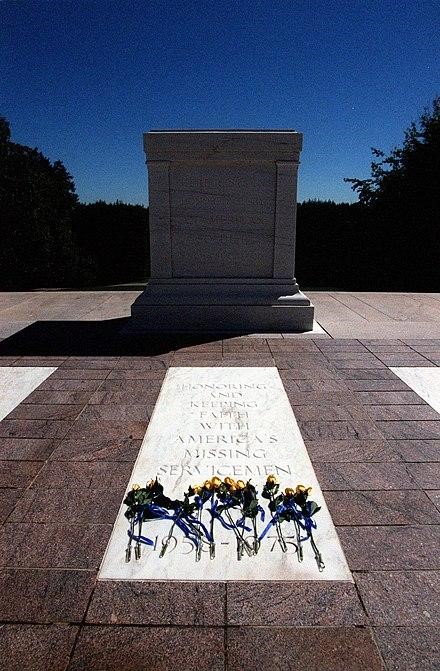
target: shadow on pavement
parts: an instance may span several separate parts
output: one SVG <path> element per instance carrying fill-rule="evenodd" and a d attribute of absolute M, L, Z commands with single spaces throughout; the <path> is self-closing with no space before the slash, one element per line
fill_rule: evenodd
<path fill-rule="evenodd" d="M 232 337 L 232 333 L 224 336 L 217 334 L 134 334 L 123 332 L 129 321 L 129 317 L 108 320 L 96 321 L 37 321 L 0 342 L 0 356 L 136 356 L 150 356 L 168 353 L 178 348 L 217 341 L 225 337 Z"/>

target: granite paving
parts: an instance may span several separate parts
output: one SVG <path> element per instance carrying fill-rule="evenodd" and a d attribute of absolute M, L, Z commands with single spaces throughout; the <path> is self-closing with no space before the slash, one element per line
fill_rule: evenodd
<path fill-rule="evenodd" d="M 344 338 L 295 338 L 266 336 L 124 336 L 124 315 L 102 319 L 109 298 L 98 292 L 78 304 L 84 320 L 70 321 L 65 300 L 47 304 L 39 297 L 43 319 L 28 294 L 11 295 L 0 309 L 0 320 L 11 322 L 11 333 L 0 342 L 0 366 L 59 366 L 55 372 L 0 422 L 0 665 L 2 669 L 60 671 L 86 669 L 164 670 L 204 668 L 239 671 L 250 668 L 279 671 L 303 668 L 319 671 L 432 670 L 440 668 L 439 628 L 440 620 L 440 416 L 389 369 L 393 366 L 440 366 L 440 328 L 432 338 L 396 330 L 414 306 L 408 295 L 398 309 L 395 298 L 327 294 L 315 302 L 339 306 L 334 331 L 347 324 Z M 124 491 L 168 366 L 278 366 L 355 582 L 332 581 L 239 583 L 164 582 L 97 581 L 97 574 Z M 390 329 L 390 339 L 369 328 L 358 330 L 378 304 Z M 440 303 L 438 295 L 428 300 L 431 332 Z M 99 307 L 100 322 L 92 317 Z"/>

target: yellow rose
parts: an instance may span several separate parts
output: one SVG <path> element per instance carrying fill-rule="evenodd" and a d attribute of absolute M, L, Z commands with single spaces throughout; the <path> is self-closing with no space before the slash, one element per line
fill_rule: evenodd
<path fill-rule="evenodd" d="M 193 493 L 197 495 L 200 494 L 201 490 L 202 490 L 202 486 L 198 485 L 193 485 L 195 486 L 192 486 Z"/>
<path fill-rule="evenodd" d="M 293 497 L 295 493 L 295 490 L 293 488 L 287 487 L 285 490 L 285 495 L 289 497 Z"/>
<path fill-rule="evenodd" d="M 236 483 L 236 488 L 240 490 L 245 488 L 246 486 L 245 482 L 241 480 L 238 480 Z"/>
<path fill-rule="evenodd" d="M 279 482 L 275 475 L 272 474 L 268 476 L 266 482 L 268 483 L 266 484 L 274 485 L 279 484 Z"/>
<path fill-rule="evenodd" d="M 132 486 L 132 490 L 135 491 L 139 490 L 141 488 L 139 484 L 133 484 Z"/>
<path fill-rule="evenodd" d="M 219 477 L 215 476 L 211 479 L 211 484 L 213 489 L 217 489 L 222 483 L 221 479 Z"/>
<path fill-rule="evenodd" d="M 212 485 L 210 480 L 206 480 L 204 483 L 203 487 L 208 490 L 210 491 L 212 489 Z"/>
<path fill-rule="evenodd" d="M 307 495 L 311 493 L 312 489 L 311 487 L 306 487 L 303 485 L 299 484 L 296 488 L 296 494 L 307 494 Z"/>
<path fill-rule="evenodd" d="M 236 486 L 235 485 L 235 480 L 230 477 L 225 477 L 224 479 L 224 483 L 230 487 Z"/>

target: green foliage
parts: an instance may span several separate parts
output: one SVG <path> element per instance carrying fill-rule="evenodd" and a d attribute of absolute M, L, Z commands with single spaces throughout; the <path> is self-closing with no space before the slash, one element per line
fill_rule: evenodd
<path fill-rule="evenodd" d="M 440 97 L 436 97 L 432 104 L 432 109 L 426 109 L 417 122 L 413 122 L 405 132 L 403 146 L 395 149 L 387 157 L 383 151 L 373 148 L 372 153 L 376 159 L 371 164 L 371 178 L 364 180 L 347 177 L 344 181 L 351 183 L 353 190 L 357 192 L 361 203 L 381 207 L 392 207 L 403 212 L 407 205 L 412 210 L 421 207 L 431 209 L 433 205 L 438 208 L 440 201 L 439 186 L 440 162 Z"/>
<path fill-rule="evenodd" d="M 12 142 L 9 122 L 0 116 L 0 289 L 24 289 L 40 287 L 81 287 L 132 282 L 145 282 L 149 274 L 148 210 L 141 206 L 132 206 L 119 202 L 108 204 L 101 201 L 89 205 L 79 204 L 73 180 L 60 161 L 51 162 L 38 150 Z"/>
<path fill-rule="evenodd" d="M 10 139 L 10 129 L 7 120 L 2 117 L 0 124 L 0 288 L 64 285 L 70 283 L 78 269 L 78 260 L 71 228 L 72 216 L 78 201 L 73 181 L 60 160 L 52 163 L 37 150 L 14 143 Z"/>
<path fill-rule="evenodd" d="M 387 156 L 381 150 L 373 149 L 374 160 L 371 165 L 371 178 L 364 180 L 351 178 L 347 180 L 358 194 L 360 203 L 366 206 L 368 213 L 370 235 L 374 236 L 376 257 L 373 261 L 373 266 L 382 264 L 385 288 L 398 288 L 408 290 L 437 291 L 440 281 L 440 266 L 439 262 L 440 248 L 440 190 L 439 186 L 440 166 L 440 97 L 436 97 L 431 108 L 425 110 L 418 121 L 411 124 L 405 132 L 402 147 L 396 148 Z"/>

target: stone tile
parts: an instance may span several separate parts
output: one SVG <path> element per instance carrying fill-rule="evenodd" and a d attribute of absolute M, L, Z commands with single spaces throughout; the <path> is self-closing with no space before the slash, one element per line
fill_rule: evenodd
<path fill-rule="evenodd" d="M 52 625 L 48 626 L 23 624 L 5 624 L 0 626 L 0 657 L 5 665 L 3 671 L 59 671 L 67 666 L 79 627 L 68 625 Z"/>
<path fill-rule="evenodd" d="M 0 489 L 0 524 L 2 524 L 8 517 L 19 499 L 21 495 L 21 490 L 15 489 L 8 489 Z"/>
<path fill-rule="evenodd" d="M 18 360 L 18 357 L 13 356 L 11 357 L 4 356 L 0 356 L 0 366 L 2 367 L 6 367 L 14 365 Z"/>
<path fill-rule="evenodd" d="M 102 432 L 91 439 L 87 438 L 74 439 L 66 438 L 60 442 L 58 446 L 53 452 L 50 458 L 55 461 L 95 461 L 124 462 L 133 463 L 138 455 L 142 441 L 140 439 L 122 438 L 110 438 Z M 96 407 L 110 408 L 114 406 L 97 406 Z"/>
<path fill-rule="evenodd" d="M 440 419 L 440 414 L 428 405 L 419 404 L 419 405 L 407 405 L 366 405 L 368 413 L 373 419 L 383 421 L 406 420 L 415 420 L 419 421 L 432 420 L 434 421 Z"/>
<path fill-rule="evenodd" d="M 424 492 L 404 490 L 406 491 L 326 491 L 325 499 L 335 525 L 375 525 L 440 524 L 440 513 L 428 499 Z"/>
<path fill-rule="evenodd" d="M 326 352 L 324 347 L 324 354 L 327 359 L 333 362 L 336 361 L 354 361 L 373 362 L 377 363 L 377 360 L 375 356 L 364 348 L 360 351 L 355 351 L 328 349 Z"/>
<path fill-rule="evenodd" d="M 368 462 L 370 463 L 315 463 L 314 466 L 316 475 L 323 490 L 385 490 L 418 489 L 418 486 L 406 469 L 405 464 L 395 462 L 391 463 L 382 462 L 378 463 Z"/>
<path fill-rule="evenodd" d="M 308 368 L 318 368 L 322 366 L 325 369 L 332 370 L 332 365 L 322 353 L 292 352 L 280 351 L 274 353 L 273 356 L 277 366 L 281 369 L 299 368 L 303 367 Z"/>
<path fill-rule="evenodd" d="M 402 380 L 395 378 L 397 379 L 375 380 L 345 380 L 345 383 L 349 389 L 355 392 L 389 392 L 389 391 L 413 393 L 408 391 L 408 387 Z M 420 398 L 419 402 L 423 402 Z"/>
<path fill-rule="evenodd" d="M 440 490 L 430 490 L 425 492 L 426 494 L 440 512 Z"/>
<path fill-rule="evenodd" d="M 225 667 L 224 644 L 224 633 L 222 628 L 176 627 L 165 627 L 143 628 L 128 626 L 116 626 L 85 626 L 81 630 L 68 671 L 87 671 L 92 669 L 96 671 L 139 671 L 143 669 L 166 671 L 173 671 L 177 668 L 184 669 L 210 669 L 210 671 L 222 671 Z"/>
<path fill-rule="evenodd" d="M 380 571 L 355 574 L 355 580 L 370 621 L 374 625 L 414 625 L 440 625 L 440 571 L 396 571 L 388 572 Z"/>
<path fill-rule="evenodd" d="M 329 421 L 299 420 L 298 423 L 302 433 L 304 440 L 315 440 L 328 439 L 333 440 L 356 439 L 362 440 L 367 439 L 373 439 L 378 440 L 383 439 L 383 435 L 376 427 L 373 421 L 354 420 L 346 421 Z"/>
<path fill-rule="evenodd" d="M 88 611 L 86 621 L 95 624 L 165 625 L 208 626 L 223 626 L 225 607 L 225 583 L 160 581 L 151 582 L 109 581 L 99 581 L 96 586 Z"/>
<path fill-rule="evenodd" d="M 340 339 L 336 340 L 333 339 L 329 340 L 318 341 L 317 345 L 320 350 L 324 352 L 367 352 L 367 349 L 363 343 L 358 340 L 354 339 L 348 339 L 344 340 Z"/>
<path fill-rule="evenodd" d="M 346 390 L 341 392 L 333 391 L 313 391 L 309 392 L 297 390 L 291 386 L 296 382 L 291 381 L 283 383 L 291 405 L 294 406 L 302 405 L 317 406 L 316 410 L 318 414 L 320 408 L 326 408 L 328 413 L 331 407 L 340 406 L 348 406 L 353 405 L 354 399 L 350 391 Z M 363 412 L 361 405 L 357 405 L 358 414 Z M 365 417 L 369 418 L 369 416 L 364 414 Z"/>
<path fill-rule="evenodd" d="M 21 404 L 73 404 L 84 405 L 89 402 L 89 400 L 94 392 L 92 391 L 38 391 L 38 390 L 31 393 Z"/>
<path fill-rule="evenodd" d="M 357 401 L 365 405 L 424 405 L 425 402 L 419 395 L 412 391 L 371 391 L 369 392 L 358 392 L 355 396 Z"/>
<path fill-rule="evenodd" d="M 32 569 L 20 570 L 10 569 L 0 570 L 0 621 L 19 621 L 43 623 L 58 622 L 81 622 L 88 604 L 95 580 L 95 573 L 90 571 Z"/>
<path fill-rule="evenodd" d="M 102 383 L 102 380 L 98 379 L 53 379 L 50 377 L 41 384 L 38 388 L 39 391 L 96 391 Z"/>
<path fill-rule="evenodd" d="M 66 358 L 46 357 L 21 357 L 16 361 L 15 365 L 22 367 L 57 367 L 63 364 Z"/>
<path fill-rule="evenodd" d="M 169 354 L 161 354 L 157 356 L 135 357 L 121 357 L 114 367 L 116 369 L 122 369 L 126 370 L 131 369 L 156 370 L 163 370 L 165 371 L 173 358 L 173 356 Z"/>
<path fill-rule="evenodd" d="M 415 352 L 411 353 L 377 353 L 377 357 L 388 366 L 400 366 L 407 367 L 411 366 L 420 367 L 429 367 L 433 365 L 427 358 L 420 354 Z"/>
<path fill-rule="evenodd" d="M 114 524 L 124 492 L 124 489 L 89 489 L 72 491 L 71 489 L 58 489 L 31 489 L 25 492 L 8 519 L 8 523 L 19 523 L 25 521 L 32 524 L 69 523 L 73 521 L 76 524 Z"/>
<path fill-rule="evenodd" d="M 99 565 L 111 532 L 111 524 L 77 524 L 70 521 L 66 524 L 56 524 L 6 523 L 0 530 L 0 566 L 11 568 L 54 568 L 77 569 L 97 569 Z"/>
<path fill-rule="evenodd" d="M 306 441 L 307 449 L 310 457 L 313 462 L 383 462 L 400 461 L 402 456 L 388 443 L 384 439 L 380 440 L 349 440 L 328 440 Z"/>
<path fill-rule="evenodd" d="M 149 381 L 153 384 L 161 384 L 165 376 L 165 370 L 154 371 L 141 369 L 123 369 L 117 368 L 110 372 L 107 378 L 109 380 L 142 380 Z"/>
<path fill-rule="evenodd" d="M 424 489 L 440 489 L 440 462 L 436 463 L 416 463 L 408 464 L 407 468 L 418 485 Z"/>
<path fill-rule="evenodd" d="M 437 421 L 379 421 L 375 424 L 386 438 L 393 439 L 440 439 L 440 419 Z"/>
<path fill-rule="evenodd" d="M 145 395 L 158 395 L 162 385 L 162 380 L 129 379 L 128 379 L 121 378 L 119 379 L 110 379 L 103 381 L 99 389 L 99 392 L 108 391 L 143 391 Z"/>
<path fill-rule="evenodd" d="M 302 422 L 315 421 L 328 421 L 332 422 L 336 421 L 357 420 L 365 421 L 370 419 L 366 411 L 359 405 L 320 405 L 310 404 L 308 405 L 295 405 L 294 411 L 297 420 Z M 291 395 L 288 394 L 289 400 Z"/>
<path fill-rule="evenodd" d="M 440 525 L 430 525 L 428 526 L 354 526 L 338 527 L 338 535 L 351 571 L 412 570 L 440 570 L 440 555 L 438 551 L 440 540 Z"/>
<path fill-rule="evenodd" d="M 190 345 L 186 345 L 182 344 L 181 346 L 177 345 L 174 351 L 181 353 L 196 353 L 215 352 L 222 353 L 223 345 L 224 344 L 222 340 L 209 342 L 201 343 L 197 343 Z"/>
<path fill-rule="evenodd" d="M 280 376 L 283 382 L 292 380 L 296 381 L 303 380 L 307 381 L 312 380 L 338 380 L 339 378 L 337 371 L 321 366 L 317 367 L 307 367 L 287 368 L 281 369 L 277 363 Z"/>
<path fill-rule="evenodd" d="M 144 424 L 149 421 L 149 414 L 146 406 L 142 405 L 108 405 L 97 404 L 89 405 L 81 414 L 81 421 L 115 421 L 124 423 L 141 422 Z"/>
<path fill-rule="evenodd" d="M 344 381 L 340 379 L 332 379 L 308 379 L 286 380 L 285 385 L 291 385 L 293 389 L 295 387 L 300 391 L 305 393 L 308 392 L 316 392 L 323 393 L 330 392 L 349 393 L 348 387 Z M 284 373 L 285 377 L 289 373 Z"/>
<path fill-rule="evenodd" d="M 228 629 L 228 644 L 227 653 L 229 669 L 264 669 L 264 671 L 290 671 L 294 669 L 307 669 L 307 671 L 379 671 L 383 669 L 380 657 L 369 630 L 364 628 L 332 627 L 241 627 Z"/>
<path fill-rule="evenodd" d="M 435 462 L 440 461 L 440 440 L 390 440 L 389 442 L 395 451 L 399 453 L 403 461 L 410 462 Z"/>
<path fill-rule="evenodd" d="M 311 340 L 291 340 L 268 338 L 266 341 L 272 353 L 281 352 L 313 352 L 320 353 L 321 350 L 317 344 Z"/>
<path fill-rule="evenodd" d="M 0 487 L 5 488 L 17 488 L 24 489 L 29 486 L 43 466 L 43 462 L 31 461 L 16 461 L 8 460 L 6 461 L 0 461 Z"/>
<path fill-rule="evenodd" d="M 91 357 L 68 357 L 60 367 L 63 369 L 89 369 L 108 370 L 106 371 L 112 370 L 119 361 L 119 357 L 99 357 L 95 358 Z"/>
<path fill-rule="evenodd" d="M 49 489 L 60 488 L 82 489 L 86 488 L 97 489 L 109 487 L 117 489 L 126 487 L 131 473 L 132 467 L 131 463 L 97 461 L 89 462 L 75 462 L 49 461 L 41 470 L 38 476 L 32 484 L 32 488 L 45 488 Z"/>
<path fill-rule="evenodd" d="M 37 420 L 41 419 L 62 420 L 74 420 L 79 416 L 85 405 L 57 404 L 20 404 L 6 417 L 9 419 Z"/>
<path fill-rule="evenodd" d="M 73 424 L 66 437 L 70 439 L 85 439 L 102 434 L 109 438 L 124 438 L 143 439 L 148 423 L 148 419 L 134 421 L 101 419 L 82 419 L 82 417 Z"/>
<path fill-rule="evenodd" d="M 382 627 L 375 629 L 374 634 L 383 658 L 389 671 L 437 671 L 440 667 L 440 633 L 436 627 L 411 626 L 413 627 Z"/>
<path fill-rule="evenodd" d="M 396 344 L 396 341 L 381 340 L 376 342 L 379 344 L 366 344 L 367 349 L 376 354 L 388 353 L 393 354 L 407 353 L 411 354 L 415 353 L 413 349 L 404 343 Z"/>
<path fill-rule="evenodd" d="M 370 358 L 366 356 L 361 359 L 354 359 L 332 360 L 332 365 L 338 370 L 357 370 L 359 369 L 364 370 L 371 369 L 384 370 L 386 366 L 373 355 L 372 354 Z"/>
<path fill-rule="evenodd" d="M 241 625 L 252 626 L 282 626 L 291 627 L 293 623 L 298 626 L 320 626 L 361 625 L 366 623 L 365 615 L 354 585 L 349 582 L 323 581 L 307 582 L 271 582 L 254 583 L 234 582 L 227 584 L 227 624 L 237 626 Z"/>
<path fill-rule="evenodd" d="M 340 369 L 338 372 L 342 379 L 347 380 L 379 380 L 396 379 L 395 374 L 386 367 L 380 368 L 371 368 L 367 369 L 363 368 L 345 369 Z"/>
<path fill-rule="evenodd" d="M 249 339 L 243 343 L 228 343 L 228 341 L 224 341 L 223 346 L 223 355 L 232 354 L 266 353 L 270 356 L 271 350 L 265 339 L 260 340 L 254 339 Z"/>
<path fill-rule="evenodd" d="M 406 339 L 406 338 L 402 340 L 408 345 L 419 352 L 431 352 L 440 351 L 440 339 Z"/>
<path fill-rule="evenodd" d="M 46 419 L 34 420 L 5 419 L 0 422 L 0 437 L 9 438 L 45 438 L 60 439 L 64 437 L 71 425 L 71 421 L 55 420 L 44 420 Z"/>
<path fill-rule="evenodd" d="M 123 390 L 119 391 L 98 391 L 94 393 L 90 400 L 90 405 L 143 405 L 147 408 L 147 412 L 151 414 L 156 403 L 158 395 L 157 392 L 148 393 L 143 390 L 130 390 L 128 391 Z"/>
<path fill-rule="evenodd" d="M 49 439 L 6 438 L 0 438 L 0 460 L 18 460 L 45 461 L 53 451 L 56 443 L 57 442 Z"/>
<path fill-rule="evenodd" d="M 91 368 L 82 368 L 60 367 L 51 375 L 51 380 L 59 380 L 63 379 L 74 380 L 104 380 L 111 373 L 111 369 Z"/>

